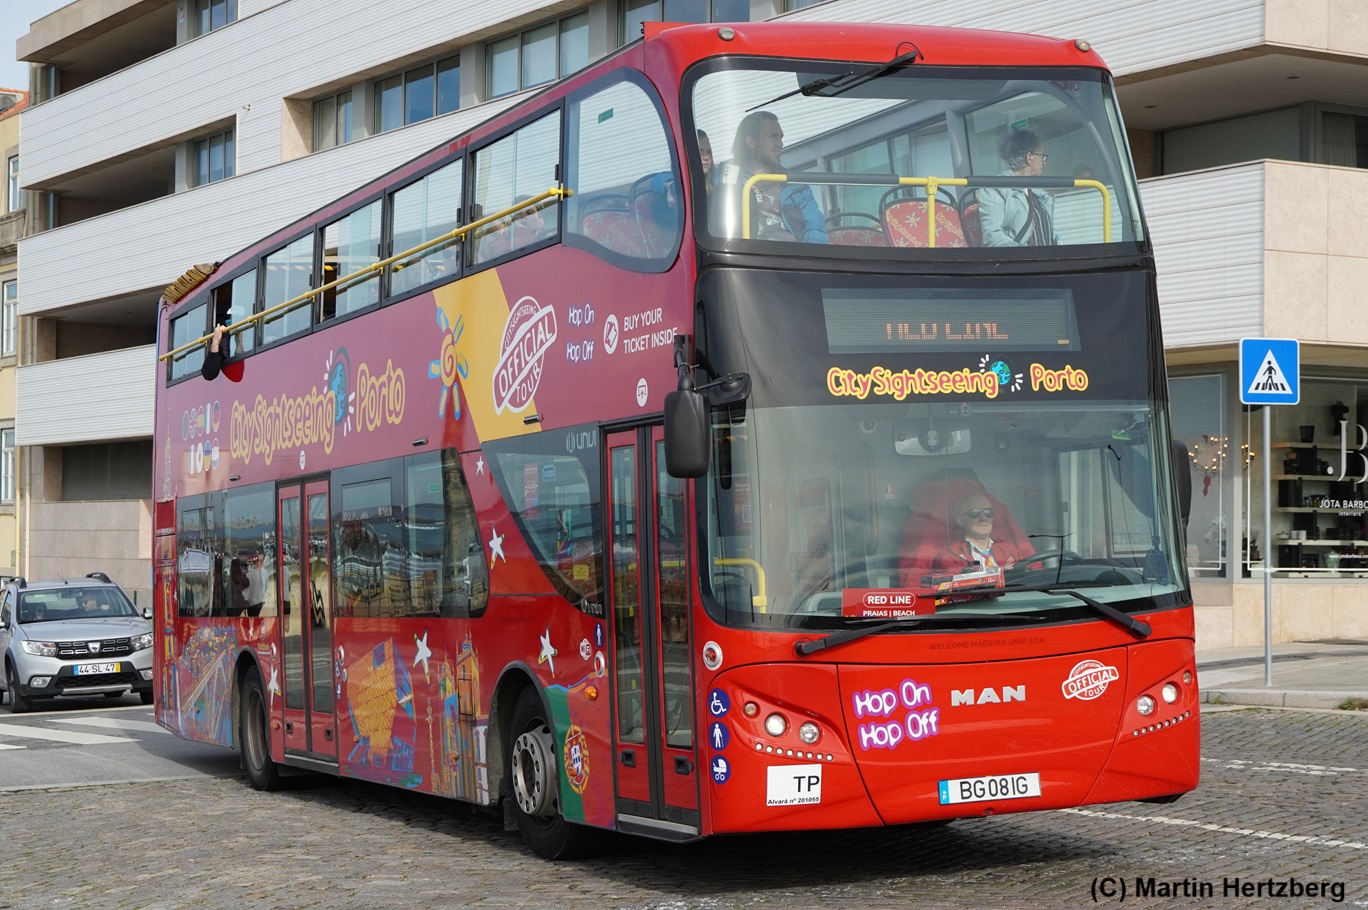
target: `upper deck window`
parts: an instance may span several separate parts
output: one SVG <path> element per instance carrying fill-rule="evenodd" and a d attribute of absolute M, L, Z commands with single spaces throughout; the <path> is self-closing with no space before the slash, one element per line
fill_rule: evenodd
<path fill-rule="evenodd" d="M 809 62 L 758 62 L 745 67 L 729 61 L 686 82 L 684 93 L 695 127 L 711 146 L 713 164 L 703 193 L 695 193 L 699 223 L 714 242 L 800 241 L 816 245 L 862 246 L 896 251 L 926 248 L 1066 246 L 1137 241 L 1143 238 L 1133 174 L 1106 74 L 1096 69 L 907 66 L 859 83 L 860 67 Z"/>
<path fill-rule="evenodd" d="M 459 159 L 426 175 L 416 182 L 395 192 L 392 198 L 392 234 L 391 249 L 393 253 L 414 249 L 453 231 L 457 227 L 462 197 L 462 178 L 464 159 Z M 432 281 L 455 278 L 459 266 L 460 240 L 451 240 L 432 246 L 390 266 L 390 295 L 397 295 Z"/>
<path fill-rule="evenodd" d="M 568 182 L 575 192 L 569 200 L 568 233 L 579 235 L 600 249 L 635 260 L 672 260 L 681 232 L 678 182 L 669 139 L 658 105 L 645 88 L 633 80 L 621 80 L 574 101 L 570 110 L 572 144 L 567 154 Z"/>
<path fill-rule="evenodd" d="M 173 350 L 205 335 L 207 330 L 207 305 L 199 305 L 173 318 L 170 324 L 171 339 L 169 349 Z M 205 347 L 199 346 L 186 352 L 183 357 L 173 358 L 170 362 L 170 375 L 173 380 L 199 371 L 203 362 Z"/>
<path fill-rule="evenodd" d="M 360 272 L 378 261 L 381 238 L 381 203 L 376 201 L 326 225 L 323 230 L 323 253 L 321 286 Z M 354 312 L 379 301 L 380 271 L 368 271 L 355 278 L 328 289 L 322 293 L 320 319 L 324 320 Z"/>
<path fill-rule="evenodd" d="M 314 249 L 314 236 L 310 234 L 267 256 L 265 260 L 265 280 L 263 298 L 263 311 L 299 297 L 310 289 Z M 262 343 L 266 344 L 309 329 L 311 322 L 311 308 L 303 302 L 281 310 L 264 318 L 262 325 Z"/>
<path fill-rule="evenodd" d="M 529 124 L 502 138 L 476 153 L 474 161 L 476 218 L 488 216 L 528 200 L 557 185 L 557 169 L 560 159 L 560 112 L 556 111 Z M 478 229 L 473 238 L 473 262 L 482 263 L 556 236 L 560 205 L 553 199 L 539 205 L 526 207 Z"/>

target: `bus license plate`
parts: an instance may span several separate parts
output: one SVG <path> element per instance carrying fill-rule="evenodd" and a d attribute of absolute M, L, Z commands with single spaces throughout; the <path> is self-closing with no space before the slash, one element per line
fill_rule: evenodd
<path fill-rule="evenodd" d="M 1034 797 L 1041 796 L 1039 773 L 996 775 L 963 779 L 943 780 L 939 782 L 939 804 L 946 805 Z"/>
<path fill-rule="evenodd" d="M 115 674 L 120 672 L 120 665 L 117 663 L 100 663 L 76 665 L 73 672 L 77 675 L 92 675 Z"/>

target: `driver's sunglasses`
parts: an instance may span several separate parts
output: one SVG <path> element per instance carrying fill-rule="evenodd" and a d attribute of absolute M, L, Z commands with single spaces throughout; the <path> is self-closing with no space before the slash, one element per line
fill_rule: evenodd
<path fill-rule="evenodd" d="M 994 518 L 994 509 L 990 507 L 988 508 L 973 508 L 961 514 L 973 520 L 978 520 L 981 518 Z"/>

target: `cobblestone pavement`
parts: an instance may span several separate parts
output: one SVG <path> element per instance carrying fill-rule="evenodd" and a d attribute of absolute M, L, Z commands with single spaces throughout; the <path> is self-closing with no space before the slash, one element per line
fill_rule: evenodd
<path fill-rule="evenodd" d="M 591 908 L 595 910 L 730 910 L 734 908 L 1042 908 L 1114 903 L 1127 907 L 1365 907 L 1368 903 L 1368 718 L 1362 713 L 1207 708 L 1204 712 L 1203 781 L 1198 790 L 1171 806 L 1130 803 L 1059 812 L 1002 816 L 939 827 L 714 838 L 683 847 L 623 838 L 604 857 L 576 863 L 550 863 L 534 858 L 498 820 L 459 804 L 357 782 L 314 779 L 281 793 L 258 794 L 237 777 L 0 794 L 0 908 L 291 908 Z M 1250 897 L 1224 889 L 1235 878 L 1237 888 L 1264 882 L 1288 886 L 1289 897 Z M 1342 887 L 1341 899 L 1304 896 L 1310 882 Z"/>

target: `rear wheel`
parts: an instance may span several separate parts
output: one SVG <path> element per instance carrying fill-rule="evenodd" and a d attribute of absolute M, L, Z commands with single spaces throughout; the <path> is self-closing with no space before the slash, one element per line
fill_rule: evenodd
<path fill-rule="evenodd" d="M 259 671 L 254 667 L 247 671 L 242 687 L 238 730 L 239 746 L 243 764 L 250 782 L 255 789 L 265 791 L 277 789 L 280 784 L 279 768 L 270 756 L 270 742 L 268 728 L 268 704 Z"/>
<path fill-rule="evenodd" d="M 154 692 L 151 690 L 146 690 L 139 693 L 142 705 L 152 705 L 154 702 Z"/>
<path fill-rule="evenodd" d="M 6 672 L 7 687 L 9 692 L 10 704 L 10 712 L 15 714 L 28 712 L 32 710 L 32 698 L 21 693 L 16 673 L 12 665 L 7 665 Z"/>
<path fill-rule="evenodd" d="M 546 859 L 570 859 L 586 855 L 601 847 L 601 831 L 565 821 L 560 811 L 558 761 L 552 729 L 541 701 L 534 689 L 529 688 L 520 695 L 515 705 L 508 738 L 507 772 L 511 783 L 508 798 L 512 799 L 519 828 L 526 843 L 533 852 Z"/>

